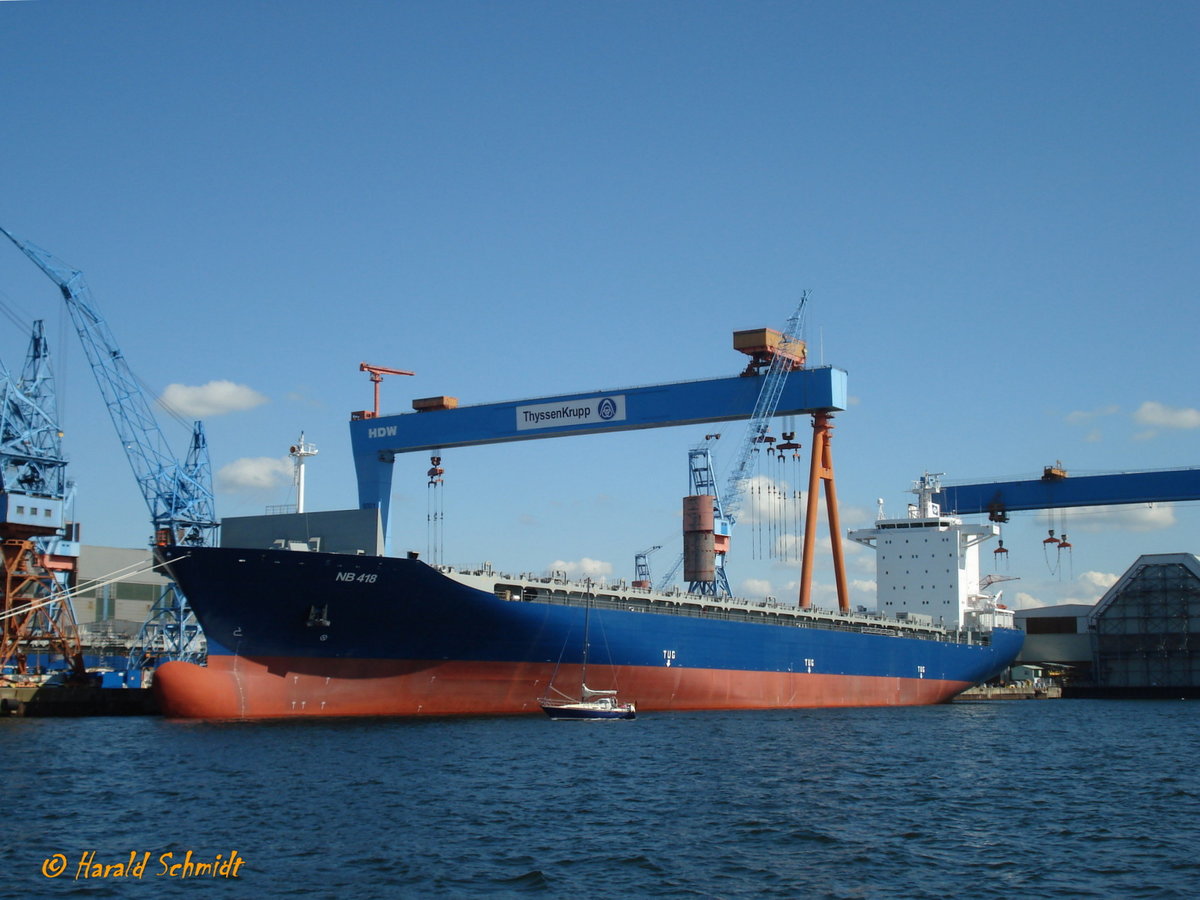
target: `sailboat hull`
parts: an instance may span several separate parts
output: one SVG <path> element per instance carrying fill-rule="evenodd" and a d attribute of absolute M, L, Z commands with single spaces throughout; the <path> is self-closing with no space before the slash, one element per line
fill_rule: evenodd
<path fill-rule="evenodd" d="M 604 705 L 588 702 L 580 703 L 554 704 L 542 703 L 542 708 L 548 717 L 554 720 L 631 720 L 636 718 L 636 709 L 632 704 Z"/>

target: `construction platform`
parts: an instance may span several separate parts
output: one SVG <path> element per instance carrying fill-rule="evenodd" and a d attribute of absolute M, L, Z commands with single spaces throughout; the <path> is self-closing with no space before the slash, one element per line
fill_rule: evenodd
<path fill-rule="evenodd" d="M 44 685 L 12 686 L 0 686 L 0 716 L 33 717 L 64 717 L 158 715 L 159 710 L 151 689 L 109 688 L 86 685 Z"/>
<path fill-rule="evenodd" d="M 1028 684 L 1016 684 L 1004 686 L 992 686 L 982 685 L 971 688 L 956 697 L 954 701 L 1018 700 L 1041 699 L 1062 699 L 1062 688 L 1056 685 L 1043 687 L 1038 687 Z"/>

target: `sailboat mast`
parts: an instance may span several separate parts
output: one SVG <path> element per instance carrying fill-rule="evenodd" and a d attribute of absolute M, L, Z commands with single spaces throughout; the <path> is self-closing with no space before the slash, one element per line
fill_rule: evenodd
<path fill-rule="evenodd" d="M 581 671 L 581 689 L 586 691 L 586 673 L 589 655 L 590 643 L 589 637 L 590 621 L 590 612 L 592 600 L 591 581 L 589 578 L 586 582 L 585 607 L 585 617 L 583 637 L 583 655 Z"/>

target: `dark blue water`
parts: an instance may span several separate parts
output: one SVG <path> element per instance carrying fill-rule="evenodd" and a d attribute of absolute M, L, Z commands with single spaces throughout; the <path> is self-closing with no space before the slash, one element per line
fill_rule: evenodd
<path fill-rule="evenodd" d="M 0 720 L 6 838 L 0 850 L 0 898 L 41 896 L 80 891 L 94 897 L 159 896 L 310 897 L 741 897 L 856 898 L 1194 897 L 1200 894 L 1200 702 L 1063 701 L 968 703 L 926 708 L 644 715 L 633 723 L 550 722 L 540 718 L 206 724 L 151 719 Z M 243 858 L 237 878 L 188 878 L 161 874 L 160 856 L 177 865 L 191 849 L 194 861 Z M 152 855 L 142 877 L 75 879 L 82 853 L 104 864 Z"/>

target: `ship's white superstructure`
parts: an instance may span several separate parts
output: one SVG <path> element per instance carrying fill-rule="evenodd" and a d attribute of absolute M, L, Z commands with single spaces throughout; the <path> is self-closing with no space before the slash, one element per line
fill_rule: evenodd
<path fill-rule="evenodd" d="M 939 475 L 926 473 L 914 483 L 913 491 L 918 502 L 909 504 L 905 518 L 885 518 L 882 508 L 874 528 L 849 531 L 848 538 L 875 549 L 878 613 L 954 628 L 976 628 L 1013 627 L 1013 613 L 998 603 L 999 597 L 981 593 L 979 546 L 999 534 L 999 526 L 993 523 L 971 525 L 952 515 L 944 515 L 932 498 L 940 489 Z"/>

